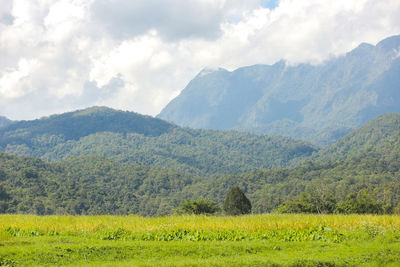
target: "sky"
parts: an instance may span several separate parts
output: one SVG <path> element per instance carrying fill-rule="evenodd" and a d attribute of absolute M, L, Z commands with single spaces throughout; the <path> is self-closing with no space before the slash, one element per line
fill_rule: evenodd
<path fill-rule="evenodd" d="M 0 0 L 0 115 L 15 120 L 25 120 L 97 105 L 138 112 L 142 114 L 157 115 L 166 104 L 180 93 L 190 80 L 204 68 L 222 68 L 233 70 L 239 67 L 257 64 L 272 64 L 282 59 L 291 64 L 307 63 L 320 64 L 327 60 L 344 54 L 364 42 L 374 44 L 387 37 L 400 34 L 400 0 L 392 0 L 193 0 Z"/>

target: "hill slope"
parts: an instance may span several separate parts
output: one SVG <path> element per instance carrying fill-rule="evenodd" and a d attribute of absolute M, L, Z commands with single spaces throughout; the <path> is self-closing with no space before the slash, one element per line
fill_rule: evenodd
<path fill-rule="evenodd" d="M 399 55 L 400 45 L 400 36 L 393 36 L 382 41 L 375 46 L 368 44 L 362 44 L 351 52 L 317 66 L 306 64 L 291 66 L 282 61 L 272 65 L 258 65 L 240 68 L 232 72 L 223 69 L 202 71 L 187 85 L 185 89 L 162 110 L 158 117 L 185 126 L 210 129 L 236 129 L 260 133 L 271 133 L 306 139 L 322 145 L 330 144 L 347 133 L 352 129 L 381 114 L 389 112 L 400 112 L 400 59 Z"/>
<path fill-rule="evenodd" d="M 332 192 L 338 200 L 343 200 L 350 193 L 358 192 L 362 189 L 368 189 L 376 195 L 380 202 L 394 207 L 400 204 L 400 113 L 389 113 L 380 116 L 368 122 L 361 127 L 351 132 L 331 146 L 321 150 L 313 155 L 312 160 L 304 162 L 301 166 L 291 169 L 259 170 L 243 174 L 220 176 L 214 179 L 200 181 L 185 188 L 183 193 L 189 198 L 208 197 L 222 202 L 225 197 L 226 189 L 235 186 L 241 186 L 252 200 L 255 211 L 260 212 L 271 211 L 287 200 L 293 200 L 302 192 L 308 192 L 312 194 L 318 194 L 327 195 Z"/>
<path fill-rule="evenodd" d="M 158 136 L 164 133 L 168 132 L 177 127 L 162 120 L 142 115 L 132 112 L 119 111 L 105 107 L 94 107 L 86 109 L 70 112 L 59 115 L 54 115 L 31 121 L 19 121 L 7 126 L 1 130 L 0 135 L 1 140 L 0 143 L 3 146 L 8 143 L 17 140 L 29 142 L 28 141 L 37 136 L 44 135 L 57 135 L 62 136 L 66 140 L 77 140 L 82 137 L 98 132 L 115 132 L 123 134 L 130 132 L 134 132 L 148 136 Z"/>
<path fill-rule="evenodd" d="M 37 120 L 16 122 L 0 129 L 0 149 L 6 152 L 37 157 L 50 161 L 56 161 L 74 156 L 94 154 L 122 162 L 128 162 L 142 165 L 176 169 L 183 172 L 198 175 L 209 175 L 244 172 L 262 168 L 283 167 L 291 165 L 310 155 L 317 149 L 304 142 L 285 137 L 271 136 L 262 136 L 229 131 L 196 130 L 178 127 L 164 121 L 130 112 L 125 112 L 96 107 L 49 117 Z"/>
<path fill-rule="evenodd" d="M 328 159 L 335 160 L 350 158 L 360 158 L 368 156 L 387 161 L 400 161 L 400 113 L 389 113 L 380 116 L 368 122 L 361 127 L 353 131 L 332 145 L 320 151 L 318 154 L 318 159 L 324 161 Z"/>
<path fill-rule="evenodd" d="M 400 206 L 400 147 L 399 114 L 387 114 L 377 118 L 351 133 L 329 148 L 316 155 L 314 161 L 306 161 L 298 167 L 289 169 L 257 170 L 246 173 L 223 175 L 207 178 L 188 175 L 172 170 L 146 167 L 133 164 L 123 164 L 97 156 L 80 156 L 54 163 L 47 163 L 39 159 L 11 155 L 0 153 L 0 212 L 19 213 L 58 214 L 68 213 L 75 214 L 123 214 L 138 213 L 144 215 L 151 215 L 169 213 L 180 203 L 187 199 L 209 198 L 222 203 L 228 190 L 234 186 L 240 186 L 252 202 L 254 212 L 258 213 L 269 212 L 289 200 L 294 200 L 303 192 L 323 196 L 333 195 L 337 200 L 344 200 L 349 193 L 357 193 L 364 189 L 368 189 L 382 205 L 391 208 Z"/>

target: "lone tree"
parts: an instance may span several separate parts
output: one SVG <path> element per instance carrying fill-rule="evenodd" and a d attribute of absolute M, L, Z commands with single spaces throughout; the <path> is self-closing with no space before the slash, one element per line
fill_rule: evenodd
<path fill-rule="evenodd" d="M 246 197 L 242 190 L 238 187 L 234 187 L 227 193 L 223 207 L 225 212 L 229 215 L 234 215 L 234 216 L 238 215 L 247 214 L 251 212 L 251 208 L 252 208 L 250 200 Z"/>

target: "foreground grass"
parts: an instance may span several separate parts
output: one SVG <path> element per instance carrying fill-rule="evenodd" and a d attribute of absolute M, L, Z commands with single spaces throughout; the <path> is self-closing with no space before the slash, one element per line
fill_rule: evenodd
<path fill-rule="evenodd" d="M 400 216 L 324 215 L 275 215 L 271 214 L 235 217 L 180 216 L 175 217 L 147 218 L 136 216 L 48 216 L 0 215 L 0 265 L 45 265 L 140 266 L 211 266 L 363 266 L 382 266 L 389 265 L 398 266 L 400 262 Z"/>

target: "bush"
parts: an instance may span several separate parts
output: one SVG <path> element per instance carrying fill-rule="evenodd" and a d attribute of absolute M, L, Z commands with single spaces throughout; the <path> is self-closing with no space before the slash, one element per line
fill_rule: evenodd
<path fill-rule="evenodd" d="M 344 201 L 339 202 L 335 211 L 336 213 L 353 214 L 357 213 L 358 214 L 382 214 L 384 210 L 382 205 L 376 200 L 374 195 L 370 193 L 367 189 L 365 189 L 360 191 L 357 195 L 353 194 L 349 194 Z"/>
<path fill-rule="evenodd" d="M 218 204 L 215 202 L 211 200 L 207 199 L 200 199 L 198 200 L 194 200 L 188 201 L 190 200 L 185 200 L 185 202 L 180 204 L 175 211 L 178 214 L 213 214 L 220 210 Z"/>
<path fill-rule="evenodd" d="M 280 213 L 319 213 L 326 214 L 333 213 L 336 207 L 336 200 L 331 192 L 327 192 L 326 194 L 319 194 L 314 192 L 312 193 L 308 193 L 303 192 L 299 196 L 297 200 L 293 201 L 288 201 L 283 205 L 279 206 L 277 210 Z"/>

